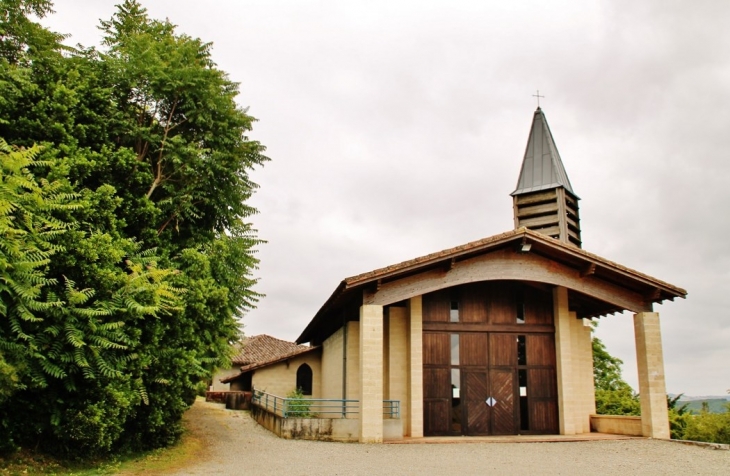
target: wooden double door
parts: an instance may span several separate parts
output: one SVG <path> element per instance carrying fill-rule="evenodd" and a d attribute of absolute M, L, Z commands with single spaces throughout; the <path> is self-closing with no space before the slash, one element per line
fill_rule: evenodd
<path fill-rule="evenodd" d="M 429 435 L 468 435 L 473 436 L 523 434 L 549 434 L 558 432 L 554 334 L 548 333 L 477 332 L 424 332 L 424 434 Z"/>

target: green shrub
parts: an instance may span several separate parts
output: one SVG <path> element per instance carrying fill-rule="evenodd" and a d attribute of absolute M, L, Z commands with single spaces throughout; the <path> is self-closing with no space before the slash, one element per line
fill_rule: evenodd
<path fill-rule="evenodd" d="M 711 413 L 704 411 L 697 415 L 684 415 L 686 422 L 686 426 L 682 439 L 696 441 L 730 444 L 730 410 L 723 413 Z"/>
<path fill-rule="evenodd" d="M 630 415 L 637 416 L 641 414 L 641 407 L 638 395 L 634 393 L 630 386 L 626 386 L 615 390 L 596 388 L 595 396 L 596 402 L 596 410 L 597 414 L 612 415 Z"/>
<path fill-rule="evenodd" d="M 305 418 L 311 418 L 316 417 L 316 413 L 312 413 L 310 409 L 313 402 L 304 395 L 301 388 L 298 388 L 288 393 L 287 396 L 288 403 L 287 412 L 290 417 Z"/>

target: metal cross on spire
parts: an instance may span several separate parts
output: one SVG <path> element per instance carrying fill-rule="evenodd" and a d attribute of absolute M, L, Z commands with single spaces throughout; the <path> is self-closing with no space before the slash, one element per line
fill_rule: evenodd
<path fill-rule="evenodd" d="M 539 90 L 537 90 L 537 94 L 532 96 L 537 98 L 537 104 L 539 109 L 540 107 L 540 100 L 541 96 L 542 98 L 546 97 L 539 94 Z"/>

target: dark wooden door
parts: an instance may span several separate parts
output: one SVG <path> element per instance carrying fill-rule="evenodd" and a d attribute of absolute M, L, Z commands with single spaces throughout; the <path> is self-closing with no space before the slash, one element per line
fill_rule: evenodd
<path fill-rule="evenodd" d="M 449 429 L 451 401 L 449 378 L 449 370 L 440 368 L 424 369 L 424 432 L 428 435 L 445 435 L 449 433 Z"/>
<path fill-rule="evenodd" d="M 450 360 L 449 333 L 423 333 L 423 361 L 424 367 L 423 371 L 424 409 L 424 433 L 428 435 L 447 435 L 450 431 L 451 409 L 452 392 L 450 382 Z"/>
<path fill-rule="evenodd" d="M 468 371 L 464 372 L 463 390 L 464 394 L 464 418 L 466 422 L 465 434 L 470 436 L 503 435 L 515 434 L 514 371 L 499 369 L 491 369 L 487 371 Z"/>
<path fill-rule="evenodd" d="M 490 434 L 491 407 L 486 402 L 489 396 L 488 377 L 488 372 L 484 370 L 480 371 L 463 371 L 463 385 L 462 389 L 464 397 L 463 408 L 463 419 L 466 423 L 464 430 L 464 434 L 471 436 L 481 436 Z"/>
<path fill-rule="evenodd" d="M 492 399 L 491 414 L 491 435 L 508 435 L 517 433 L 516 422 L 517 416 L 514 403 L 515 397 L 515 373 L 514 369 L 507 369 L 491 368 L 489 372 L 490 396 Z"/>
<path fill-rule="evenodd" d="M 526 335 L 526 359 L 528 414 L 529 429 L 531 433 L 542 434 L 558 433 L 559 429 L 557 401 L 557 384 L 554 335 Z"/>
<path fill-rule="evenodd" d="M 471 283 L 423 295 L 423 327 L 424 435 L 485 435 L 558 433 L 558 418 L 556 373 L 552 297 L 549 291 L 537 286 L 509 281 Z"/>

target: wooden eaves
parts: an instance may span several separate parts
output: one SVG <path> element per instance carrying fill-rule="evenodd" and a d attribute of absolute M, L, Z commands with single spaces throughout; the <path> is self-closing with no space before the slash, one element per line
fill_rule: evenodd
<path fill-rule="evenodd" d="M 641 295 L 648 306 L 678 297 L 685 298 L 688 293 L 683 289 L 581 249 L 525 228 L 521 228 L 500 234 L 344 279 L 306 327 L 296 342 L 320 342 L 339 327 L 347 317 L 338 315 L 349 305 L 361 305 L 363 293 L 375 292 L 388 283 L 436 269 L 442 269 L 445 274 L 461 261 L 497 251 L 511 248 L 516 251 L 523 243 L 530 243 L 530 252 L 555 262 L 564 268 L 576 270 L 582 277 L 601 280 L 609 285 L 621 287 Z M 625 308 L 601 301 L 591 296 L 572 291 L 571 298 L 580 317 L 598 317 L 626 310 Z"/>

